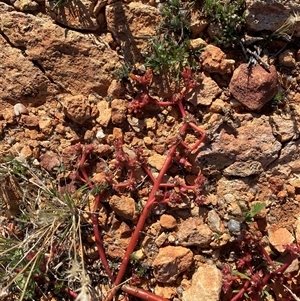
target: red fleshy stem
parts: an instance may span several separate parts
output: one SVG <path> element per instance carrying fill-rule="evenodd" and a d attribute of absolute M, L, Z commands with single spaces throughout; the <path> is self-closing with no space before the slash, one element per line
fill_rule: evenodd
<path fill-rule="evenodd" d="M 66 293 L 69 293 L 67 294 L 73 298 L 77 298 L 78 294 L 72 290 L 66 287 L 64 289 Z"/>
<path fill-rule="evenodd" d="M 275 275 L 281 274 L 290 266 L 293 261 L 294 260 L 299 257 L 299 256 L 295 254 L 291 254 L 289 259 L 281 266 L 278 269 L 271 273 L 267 273 L 263 279 L 260 284 L 260 287 L 264 287 L 269 280 L 271 278 Z"/>
<path fill-rule="evenodd" d="M 168 169 L 171 163 L 177 147 L 177 144 L 172 146 L 169 152 L 161 170 L 158 176 L 155 181 L 151 191 L 148 198 L 147 202 L 141 214 L 128 246 L 124 256 L 116 279 L 114 283 L 114 286 L 111 291 L 106 298 L 105 301 L 111 301 L 115 294 L 118 289 L 118 286 L 121 282 L 123 278 L 130 260 L 130 256 L 134 250 L 139 238 L 140 232 L 143 228 L 146 220 L 150 211 L 155 203 L 156 199 L 156 194 L 160 187 L 162 180 Z M 181 131 L 185 131 L 187 127 L 187 123 L 181 126 Z"/>
<path fill-rule="evenodd" d="M 99 230 L 98 219 L 98 214 L 96 213 L 98 209 L 100 202 L 102 195 L 103 197 L 104 191 L 102 191 L 102 192 L 96 195 L 95 197 L 92 216 L 91 216 L 93 224 L 93 227 L 98 253 L 104 268 L 107 274 L 112 281 L 114 281 L 114 278 L 110 268 L 108 264 L 103 246 L 101 235 Z M 84 166 L 86 159 L 87 155 L 93 150 L 93 146 L 89 145 L 90 146 L 86 146 L 83 150 L 82 156 L 79 163 L 79 169 L 82 175 L 82 177 L 85 182 L 89 180 L 89 179 Z M 88 186 L 92 189 L 94 188 L 94 184 L 91 182 L 89 182 Z"/>
<path fill-rule="evenodd" d="M 139 298 L 143 300 L 150 301 L 168 301 L 168 300 L 164 298 L 150 292 L 139 288 L 128 286 L 130 285 L 123 285 L 121 288 L 121 290 L 129 294 Z"/>
<path fill-rule="evenodd" d="M 113 189 L 117 190 L 122 188 L 131 187 L 134 183 L 134 169 L 132 168 L 130 172 L 130 175 L 128 181 L 126 181 L 126 182 L 113 185 Z"/>
<path fill-rule="evenodd" d="M 97 248 L 98 252 L 100 258 L 104 268 L 111 281 L 114 281 L 114 277 L 108 264 L 106 257 L 105 252 L 103 248 L 103 244 L 101 236 L 99 229 L 98 220 L 98 215 L 96 212 L 98 209 L 100 202 L 100 198 L 104 193 L 104 191 L 103 191 L 95 197 L 93 212 L 92 217 L 93 227 L 95 238 Z"/>
<path fill-rule="evenodd" d="M 264 256 L 266 260 L 267 260 L 270 265 L 274 266 L 274 262 L 273 261 L 269 255 L 266 251 L 264 247 L 263 247 L 259 242 L 258 247 Z"/>
<path fill-rule="evenodd" d="M 291 254 L 288 260 L 281 266 L 273 272 L 270 272 L 266 274 L 262 280 L 258 285 L 257 289 L 255 292 L 255 296 L 253 296 L 252 300 L 254 301 L 258 300 L 259 296 L 259 293 L 262 289 L 267 283 L 268 281 L 276 275 L 282 274 L 289 267 L 293 261 L 294 260 L 300 256 L 297 254 Z M 239 292 L 239 293 L 232 298 L 231 301 L 235 301 L 239 300 L 240 296 L 241 298 L 250 286 L 251 282 L 251 281 L 247 280 L 244 284 L 242 289 Z M 273 266 L 274 266 L 274 262 L 272 260 L 261 245 L 258 246 L 269 263 Z"/>
<path fill-rule="evenodd" d="M 162 186 L 167 187 L 174 187 L 174 184 L 163 184 L 162 182 L 163 178 L 167 171 L 172 161 L 175 156 L 176 149 L 181 140 L 179 140 L 173 144 L 169 151 L 166 159 L 161 169 L 157 178 L 155 179 L 150 171 L 147 167 L 143 166 L 145 171 L 153 182 L 153 186 L 148 198 L 147 202 L 141 214 L 124 256 L 116 279 L 114 283 L 114 286 L 104 301 L 111 301 L 116 293 L 121 282 L 125 274 L 128 264 L 130 260 L 130 256 L 134 250 L 139 238 L 140 232 L 143 228 L 147 217 L 154 204 L 156 203 L 156 195 L 158 191 Z M 176 96 L 176 101 L 166 102 L 162 102 L 157 104 L 166 105 L 172 105 L 175 103 L 177 104 L 181 113 L 182 117 L 186 117 L 187 114 L 183 106 L 182 101 L 185 96 L 188 92 L 195 84 L 190 80 L 191 71 L 185 73 L 186 89 L 180 94 Z M 186 146 L 185 147 L 191 150 L 195 150 L 205 139 L 205 131 L 201 129 L 191 122 L 185 122 L 181 127 L 179 131 L 179 135 L 183 136 L 189 126 L 201 134 L 201 136 L 195 145 L 190 148 Z M 159 299 L 152 299 L 155 298 L 152 293 L 144 291 L 142 295 L 143 295 L 144 300 L 163 300 L 158 296 L 155 297 Z M 131 292 L 135 291 L 135 294 L 138 294 L 137 290 L 132 289 Z M 133 79 L 137 79 L 141 84 L 141 78 L 135 78 Z M 144 93 L 148 91 L 144 89 Z M 126 285 L 125 289 L 129 289 Z"/>
<path fill-rule="evenodd" d="M 250 280 L 247 280 L 244 284 L 242 288 L 231 300 L 231 301 L 235 301 L 239 300 L 240 297 L 242 297 L 250 285 L 251 284 Z"/>
<path fill-rule="evenodd" d="M 87 182 L 89 178 L 86 172 L 84 165 L 86 161 L 87 157 L 88 154 L 92 152 L 94 148 L 93 147 L 92 145 L 89 145 L 85 147 L 82 147 L 82 155 L 79 164 L 79 169 L 82 175 L 82 177 L 78 176 L 79 178 L 83 178 L 85 183 L 86 182 Z M 93 188 L 93 185 L 90 181 L 89 186 L 91 188 Z"/>

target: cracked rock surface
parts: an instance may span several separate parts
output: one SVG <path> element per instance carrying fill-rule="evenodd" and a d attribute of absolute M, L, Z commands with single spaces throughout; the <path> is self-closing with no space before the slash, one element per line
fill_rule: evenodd
<path fill-rule="evenodd" d="M 137 243 L 130 256 L 130 263 L 123 280 L 134 287 L 152 292 L 171 301 L 215 300 L 229 301 L 242 289 L 246 274 L 225 293 L 226 276 L 224 272 L 240 271 L 245 250 L 253 255 L 255 263 L 251 269 L 262 269 L 266 273 L 287 261 L 287 245 L 299 243 L 300 231 L 300 48 L 299 1 L 262 1 L 246 0 L 245 27 L 238 37 L 241 42 L 251 33 L 252 43 L 245 45 L 252 51 L 263 48 L 261 56 L 271 66 L 268 72 L 260 60 L 249 67 L 245 54 L 238 43 L 232 48 L 219 45 L 212 37 L 210 19 L 200 13 L 201 8 L 196 5 L 187 16 L 191 24 L 190 47 L 196 55 L 196 65 L 193 69 L 195 84 L 182 102 L 187 115 L 183 116 L 177 101 L 184 88 L 184 82 L 165 73 L 154 72 L 148 88 L 152 100 L 139 110 L 131 106 L 145 88 L 140 81 L 147 69 L 145 56 L 150 55 L 149 46 L 155 39 L 162 20 L 162 1 L 71 0 L 59 7 L 55 1 L 34 0 L 0 1 L 0 168 L 15 158 L 17 167 L 30 166 L 36 172 L 29 175 L 12 173 L 0 174 L 0 239 L 15 238 L 22 242 L 30 231 L 52 219 L 41 214 L 47 205 L 48 198 L 40 199 L 40 190 L 34 193 L 24 184 L 26 179 L 32 184 L 45 185 L 51 193 L 57 189 L 54 200 L 63 194 L 72 205 L 67 210 L 81 216 L 75 231 L 81 231 L 83 247 L 74 247 L 71 240 L 42 251 L 48 256 L 55 248 L 66 247 L 75 249 L 77 258 L 83 260 L 97 300 L 104 300 L 112 289 L 112 283 L 99 258 L 98 239 L 93 231 L 98 226 L 108 265 L 116 275 L 135 229 L 139 229 Z M 58 276 L 44 277 L 45 283 L 37 288 L 38 293 L 29 300 L 75 300 L 64 291 L 56 292 L 52 282 L 67 278 L 73 267 L 69 257 L 70 250 L 63 249 L 62 260 L 46 267 L 62 273 Z M 163 185 L 153 197 L 157 201 L 146 217 L 144 226 L 138 228 L 138 221 L 145 207 L 154 182 L 167 159 L 171 165 L 162 178 Z M 299 255 L 287 273 L 279 273 L 299 296 Z M 73 175 L 79 172 L 80 146 L 94 146 L 83 165 L 89 175 L 84 186 L 81 179 Z M 274 301 L 291 298 L 288 291 L 268 283 L 264 288 Z M 184 136 L 179 130 L 184 122 L 192 122 L 206 131 L 206 138 L 196 149 L 190 150 L 202 135 L 190 126 Z M 20 217 L 32 202 L 34 206 L 34 219 L 21 231 Z M 280 38 L 271 35 L 288 20 L 294 22 Z M 19 300 L 19 289 L 23 282 L 18 280 L 15 291 L 5 297 L 4 301 Z M 58 208 L 57 216 L 64 217 L 63 202 L 59 201 L 51 212 Z M 82 274 L 76 274 L 73 290 L 78 293 Z M 268 260 L 262 254 L 261 245 L 275 264 L 268 267 Z M 172 158 L 168 158 L 169 150 L 179 141 L 178 148 Z M 253 240 L 244 243 L 245 230 Z M 203 183 L 194 183 L 199 176 L 203 177 Z M 264 207 L 254 213 L 257 204 Z M 30 252 L 21 258 L 30 260 Z M 139 298 L 128 294 L 130 301 Z M 96 207 L 99 192 L 102 199 Z M 58 284 L 63 288 L 69 280 Z M 126 294 L 119 289 L 121 299 Z M 3 265 L 0 257 L 0 274 Z"/>

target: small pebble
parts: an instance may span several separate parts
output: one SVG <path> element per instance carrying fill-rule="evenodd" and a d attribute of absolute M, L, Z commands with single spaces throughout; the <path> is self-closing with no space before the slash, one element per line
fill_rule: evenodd
<path fill-rule="evenodd" d="M 240 107 L 243 105 L 238 101 L 235 99 L 231 99 L 230 102 L 231 107 L 235 108 Z"/>
<path fill-rule="evenodd" d="M 19 103 L 18 103 L 14 105 L 14 112 L 15 116 L 19 116 L 23 114 L 28 114 L 28 110 L 23 104 Z"/>
<path fill-rule="evenodd" d="M 176 289 L 177 293 L 180 295 L 182 295 L 183 291 L 183 288 L 180 286 L 179 285 Z"/>
<path fill-rule="evenodd" d="M 232 233 L 236 234 L 240 232 L 241 230 L 241 223 L 235 220 L 231 219 L 228 222 L 227 226 L 229 231 Z"/>
<path fill-rule="evenodd" d="M 96 136 L 97 139 L 101 139 L 105 137 L 105 135 L 102 129 L 101 129 L 97 131 Z"/>

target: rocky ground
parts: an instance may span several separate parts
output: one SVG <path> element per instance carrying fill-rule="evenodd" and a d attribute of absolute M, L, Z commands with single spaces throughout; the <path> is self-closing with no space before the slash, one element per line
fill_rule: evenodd
<path fill-rule="evenodd" d="M 76 0 L 61 4 L 53 1 L 1 0 L 0 5 L 0 117 L 1 181 L 0 254 L 1 300 L 100 300 L 107 300 L 114 281 L 145 208 L 150 208 L 121 281 L 144 290 L 145 295 L 138 295 L 125 286 L 116 295 L 115 300 L 198 300 L 299 300 L 300 292 L 299 280 L 300 194 L 300 156 L 299 152 L 300 92 L 298 87 L 300 62 L 300 3 L 296 1 L 246 1 L 245 22 L 239 33 L 239 41 L 229 47 L 215 43 L 216 26 L 201 10 L 202 1 L 196 2 L 189 15 L 191 28 L 191 48 L 199 51 L 196 70 L 180 82 L 168 74 L 146 72 L 144 55 L 162 20 L 160 1 L 138 2 Z M 112 278 L 99 258 L 99 245 L 103 245 Z M 152 100 L 139 107 L 140 95 L 148 95 Z M 155 186 L 169 158 L 168 167 L 155 192 Z M 94 227 L 98 224 L 103 242 L 99 242 Z M 195 83 L 185 94 L 184 89 L 193 79 Z M 248 63 L 251 58 L 256 61 L 250 67 Z M 180 133 L 183 124 L 190 126 Z M 262 47 L 262 52 L 258 54 L 256 46 Z M 129 71 L 120 77 L 120 70 Z M 202 133 L 198 128 L 205 130 L 205 141 Z M 130 63 L 130 71 L 124 69 Z"/>

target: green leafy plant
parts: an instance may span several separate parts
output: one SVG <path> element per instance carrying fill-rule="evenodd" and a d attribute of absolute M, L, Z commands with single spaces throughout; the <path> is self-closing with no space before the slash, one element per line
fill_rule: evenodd
<path fill-rule="evenodd" d="M 132 253 L 130 256 L 132 265 L 133 265 L 134 273 L 136 273 L 138 277 L 142 277 L 146 274 L 147 270 L 147 267 L 143 265 L 140 259 L 134 254 L 136 253 Z"/>
<path fill-rule="evenodd" d="M 128 79 L 129 76 L 132 71 L 133 67 L 129 64 L 127 63 L 123 63 L 114 73 L 114 74 L 120 81 L 126 79 Z"/>
<path fill-rule="evenodd" d="M 159 40 L 159 39 L 154 40 L 151 46 L 153 52 L 150 56 L 146 58 L 146 66 L 151 68 L 154 72 L 158 73 L 162 70 L 166 68 L 169 70 L 174 70 L 175 75 L 176 79 L 185 66 L 189 65 L 189 59 L 190 55 L 188 51 L 188 42 L 186 39 L 182 44 L 177 45 L 173 39 L 167 38 L 169 39 L 163 39 Z"/>
<path fill-rule="evenodd" d="M 51 10 L 53 11 L 55 9 L 63 6 L 67 4 L 69 0 L 54 0 L 53 2 L 53 6 Z"/>
<path fill-rule="evenodd" d="M 272 108 L 276 108 L 279 105 L 283 103 L 286 97 L 286 96 L 283 90 L 281 89 L 279 89 L 279 90 L 272 100 L 271 101 L 271 106 Z"/>
<path fill-rule="evenodd" d="M 244 221 L 248 223 L 252 222 L 254 217 L 260 213 L 265 207 L 266 206 L 265 203 L 256 203 L 251 206 L 250 210 L 245 206 L 239 202 L 238 203 L 238 204 L 242 211 L 244 217 Z"/>
<path fill-rule="evenodd" d="M 3 158 L 3 161 L 7 164 L 5 164 L 3 169 L 2 170 L 0 165 L 0 174 L 6 174 L 7 170 L 7 166 L 9 166 L 10 171 L 9 173 L 17 176 L 21 176 L 24 175 L 26 169 L 25 167 L 20 161 L 16 160 L 15 156 L 13 154 L 9 154 Z"/>
<path fill-rule="evenodd" d="M 169 0 L 162 7 L 161 12 L 163 19 L 157 31 L 157 36 L 152 40 L 148 51 L 144 53 L 146 60 L 145 66 L 151 68 L 156 73 L 169 72 L 174 76 L 176 80 L 179 80 L 180 74 L 185 67 L 189 66 L 193 68 L 197 66 L 195 59 L 195 55 L 191 49 L 189 41 L 190 30 L 189 27 L 189 12 L 194 2 L 184 2 L 180 0 Z"/>
<path fill-rule="evenodd" d="M 173 36 L 178 41 L 183 40 L 185 34 L 190 34 L 189 23 L 189 17 L 191 8 L 194 3 L 192 2 L 183 2 L 180 0 L 170 0 L 161 8 L 161 13 L 163 17 L 162 23 L 160 25 L 160 31 L 164 33 L 168 36 Z"/>
<path fill-rule="evenodd" d="M 219 27 L 220 32 L 216 33 L 215 39 L 218 45 L 222 45 L 229 46 L 236 41 L 239 33 L 244 22 L 244 10 L 245 0 L 221 0 L 205 0 L 203 7 L 204 12 L 210 19 L 215 25 Z"/>

